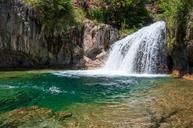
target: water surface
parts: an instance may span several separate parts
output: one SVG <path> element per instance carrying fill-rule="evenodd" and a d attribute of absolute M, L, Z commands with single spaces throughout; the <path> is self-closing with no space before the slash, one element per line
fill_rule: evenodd
<path fill-rule="evenodd" d="M 58 112 L 65 111 L 72 112 L 73 116 L 65 120 L 64 125 L 66 127 L 140 127 L 148 127 L 156 125 L 156 121 L 152 122 L 151 112 L 153 113 L 154 108 L 157 108 L 155 100 L 166 99 L 167 91 L 171 98 L 174 91 L 176 96 L 181 95 L 179 90 L 184 90 L 187 94 L 191 93 L 192 88 L 188 88 L 193 84 L 190 82 L 185 82 L 182 80 L 173 79 L 167 76 L 160 76 L 134 75 L 117 75 L 113 74 L 100 75 L 100 73 L 96 73 L 91 75 L 87 72 L 81 71 L 58 71 L 36 72 L 19 72 L 5 73 L 0 75 L 0 111 L 2 114 L 13 110 L 25 107 L 36 106 L 52 109 L 53 111 Z M 161 109 L 156 110 L 160 113 Z M 186 86 L 182 86 L 182 84 L 186 84 Z M 168 92 L 169 90 L 173 92 Z"/>

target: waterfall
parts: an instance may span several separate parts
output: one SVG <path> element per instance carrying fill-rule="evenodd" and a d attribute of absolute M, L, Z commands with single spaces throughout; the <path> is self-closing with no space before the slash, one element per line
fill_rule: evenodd
<path fill-rule="evenodd" d="M 114 71 L 121 71 L 126 72 L 130 74 L 140 73 L 141 74 L 151 74 L 162 73 L 162 71 L 165 67 L 166 62 L 165 55 L 166 32 L 166 26 L 164 21 L 160 21 L 148 26 L 143 28 L 121 40 L 116 42 L 111 48 L 108 58 L 105 65 L 103 69 L 105 70 Z"/>

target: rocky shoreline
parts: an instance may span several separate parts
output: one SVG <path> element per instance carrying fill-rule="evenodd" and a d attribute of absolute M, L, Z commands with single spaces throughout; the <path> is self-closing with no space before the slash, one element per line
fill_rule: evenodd
<path fill-rule="evenodd" d="M 174 78 L 182 78 L 186 80 L 193 80 L 193 74 L 187 73 L 182 73 L 178 70 L 173 70 L 170 76 Z"/>

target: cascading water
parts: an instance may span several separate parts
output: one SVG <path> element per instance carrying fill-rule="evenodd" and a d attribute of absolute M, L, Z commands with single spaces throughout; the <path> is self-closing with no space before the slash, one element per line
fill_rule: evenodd
<path fill-rule="evenodd" d="M 109 54 L 109 56 L 105 65 L 103 69 L 105 70 L 114 71 L 121 71 L 126 72 L 130 74 L 140 73 L 149 74 L 161 73 L 165 67 L 166 62 L 165 55 L 166 31 L 166 26 L 164 21 L 160 21 L 148 26 L 141 29 L 135 33 L 130 35 L 123 39 L 117 42 L 113 45 Z"/>
<path fill-rule="evenodd" d="M 53 74 L 66 77 L 81 77 L 79 76 L 88 77 L 117 77 L 122 76 L 131 77 L 129 76 L 136 77 L 165 77 L 168 75 L 165 75 L 167 67 L 165 66 L 166 64 L 166 54 L 165 50 L 166 38 L 166 33 L 165 22 L 161 21 L 160 21 L 148 26 L 141 29 L 135 33 L 130 35 L 123 39 L 119 41 L 114 43 L 114 44 L 109 52 L 109 56 L 104 67 L 99 69 L 93 70 L 72 70 L 57 72 Z"/>

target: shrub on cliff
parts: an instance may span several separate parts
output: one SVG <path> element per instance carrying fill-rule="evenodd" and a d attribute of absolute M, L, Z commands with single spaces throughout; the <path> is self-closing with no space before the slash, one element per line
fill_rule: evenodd
<path fill-rule="evenodd" d="M 148 23 L 151 19 L 149 15 L 147 9 L 146 11 L 145 4 L 146 0 L 94 0 L 88 1 L 84 0 L 80 0 L 79 3 L 79 4 L 83 9 L 86 13 L 86 17 L 93 20 L 104 23 L 114 25 L 112 26 L 116 27 L 120 29 L 123 28 L 127 29 L 128 28 L 138 28 L 143 26 Z"/>
<path fill-rule="evenodd" d="M 33 0 L 33 4 L 35 12 L 36 18 L 41 25 L 42 23 L 44 27 L 47 32 L 45 33 L 48 35 L 57 35 L 63 32 L 65 32 L 65 29 L 73 24 L 74 24 L 74 18 L 72 12 L 72 7 L 71 0 Z"/>
<path fill-rule="evenodd" d="M 102 1 L 106 4 L 106 8 L 103 9 L 104 13 L 104 20 L 106 23 L 114 25 L 118 27 L 119 28 L 123 27 L 128 28 L 142 27 L 143 26 L 149 22 L 151 21 L 151 20 L 147 11 L 145 7 L 145 2 L 146 0 L 109 0 L 104 0 Z"/>
<path fill-rule="evenodd" d="M 166 21 L 167 25 L 168 35 L 168 47 L 171 48 L 173 47 L 173 45 L 176 41 L 176 30 L 179 25 L 180 25 L 184 26 L 182 28 L 186 29 L 188 14 L 191 8 L 193 8 L 193 1 L 191 0 L 158 0 L 158 8 L 159 12 L 157 16 L 158 20 L 162 20 Z"/>
<path fill-rule="evenodd" d="M 187 40 L 186 40 L 188 21 L 189 14 L 191 10 L 192 8 L 193 10 L 193 1 L 191 0 L 158 0 L 158 9 L 159 9 L 161 13 L 159 14 L 158 15 L 158 19 L 161 19 L 166 21 L 167 25 L 167 32 L 168 30 L 167 39 L 168 49 L 169 53 L 172 57 L 173 63 L 174 68 L 184 71 L 186 70 L 188 66 L 187 67 L 188 62 L 186 49 L 187 45 Z"/>
<path fill-rule="evenodd" d="M 37 8 L 39 12 L 42 17 L 42 19 L 46 20 L 50 20 L 61 18 L 66 15 L 69 15 L 70 14 L 72 10 L 71 1 L 69 0 L 36 0 L 34 3 L 36 8 Z"/>

